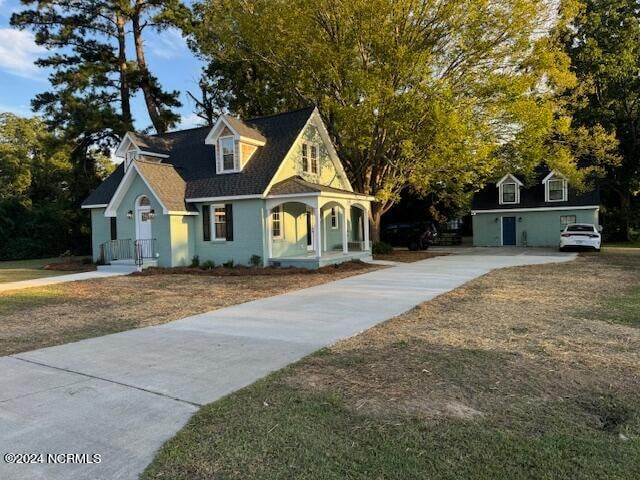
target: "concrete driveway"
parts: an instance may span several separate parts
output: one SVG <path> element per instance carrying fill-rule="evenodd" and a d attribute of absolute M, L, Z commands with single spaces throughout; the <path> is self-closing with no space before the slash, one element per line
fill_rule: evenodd
<path fill-rule="evenodd" d="M 11 453 L 44 454 L 31 465 L 7 463 L 0 457 L 0 478 L 21 479 L 134 479 L 152 459 L 155 451 L 181 428 L 198 408 L 248 384 L 320 348 L 357 333 L 494 269 L 512 266 L 566 261 L 575 258 L 573 254 L 525 254 L 522 250 L 506 254 L 479 250 L 389 268 L 286 294 L 246 303 L 169 323 L 0 358 L 0 455 Z M 100 463 L 86 463 L 82 457 L 71 458 L 82 463 L 62 464 L 49 463 L 64 457 L 47 458 L 46 454 L 68 454 L 100 454 Z"/>

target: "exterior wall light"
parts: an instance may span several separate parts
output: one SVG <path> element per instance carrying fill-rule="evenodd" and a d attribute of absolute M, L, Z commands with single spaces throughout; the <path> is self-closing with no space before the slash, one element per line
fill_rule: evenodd
<path fill-rule="evenodd" d="M 151 209 L 149 213 L 149 219 L 151 219 L 155 218 L 155 210 L 153 209 Z"/>
<path fill-rule="evenodd" d="M 522 222 L 523 220 L 524 219 L 520 216 L 518 219 L 518 222 Z"/>
<path fill-rule="evenodd" d="M 499 218 L 497 216 L 494 220 L 495 223 L 498 223 L 499 222 Z"/>
<path fill-rule="evenodd" d="M 132 219 L 133 217 L 133 211 L 131 210 L 130 209 L 127 213 L 127 217 L 128 219 Z"/>

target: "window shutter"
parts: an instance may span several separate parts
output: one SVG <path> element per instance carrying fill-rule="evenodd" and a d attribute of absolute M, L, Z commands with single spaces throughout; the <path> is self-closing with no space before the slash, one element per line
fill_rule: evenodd
<path fill-rule="evenodd" d="M 233 211 L 232 204 L 225 204 L 225 208 L 226 230 L 226 241 L 233 241 Z"/>
<path fill-rule="evenodd" d="M 110 217 L 110 239 L 112 240 L 116 240 L 117 238 L 117 221 L 116 217 Z"/>
<path fill-rule="evenodd" d="M 210 205 L 202 205 L 203 237 L 203 241 L 211 241 L 211 232 L 210 209 Z"/>

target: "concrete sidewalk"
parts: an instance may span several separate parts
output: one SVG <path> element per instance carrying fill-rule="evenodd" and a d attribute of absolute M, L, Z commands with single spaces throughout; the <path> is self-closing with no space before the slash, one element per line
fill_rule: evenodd
<path fill-rule="evenodd" d="M 103 278 L 126 274 L 130 272 L 110 272 L 92 271 L 90 272 L 86 272 L 48 277 L 5 283 L 0 283 L 0 292 L 35 287 L 40 287 L 55 284 L 84 280 L 99 278 Z"/>
<path fill-rule="evenodd" d="M 73 465 L 47 464 L 17 465 L 0 462 L 0 478 L 23 479 L 134 479 L 152 459 L 155 451 L 181 428 L 198 407 L 240 388 L 322 347 L 355 334 L 496 268 L 567 261 L 576 257 L 570 255 L 451 255 L 389 268 L 286 294 L 254 301 L 169 323 L 0 358 L 0 452 L 101 454 L 101 463 Z"/>

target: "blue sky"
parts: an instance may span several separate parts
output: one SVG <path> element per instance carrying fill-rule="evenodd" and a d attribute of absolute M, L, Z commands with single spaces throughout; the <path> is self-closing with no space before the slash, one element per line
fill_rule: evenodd
<path fill-rule="evenodd" d="M 6 111 L 25 116 L 34 115 L 30 110 L 30 101 L 35 94 L 48 90 L 49 86 L 47 71 L 35 66 L 33 61 L 47 52 L 35 44 L 31 32 L 12 29 L 9 25 L 9 20 L 12 13 L 20 8 L 19 0 L 0 0 L 0 112 Z M 177 90 L 181 92 L 180 98 L 183 104 L 179 112 L 183 118 L 179 128 L 187 128 L 198 125 L 199 121 L 193 114 L 193 102 L 186 96 L 187 89 L 197 94 L 197 81 L 200 74 L 201 64 L 190 51 L 177 31 L 170 31 L 159 34 L 149 31 L 145 34 L 147 60 L 153 73 L 159 78 L 163 87 L 168 90 Z M 132 106 L 137 129 L 143 129 L 151 125 L 140 94 L 133 101 Z"/>

